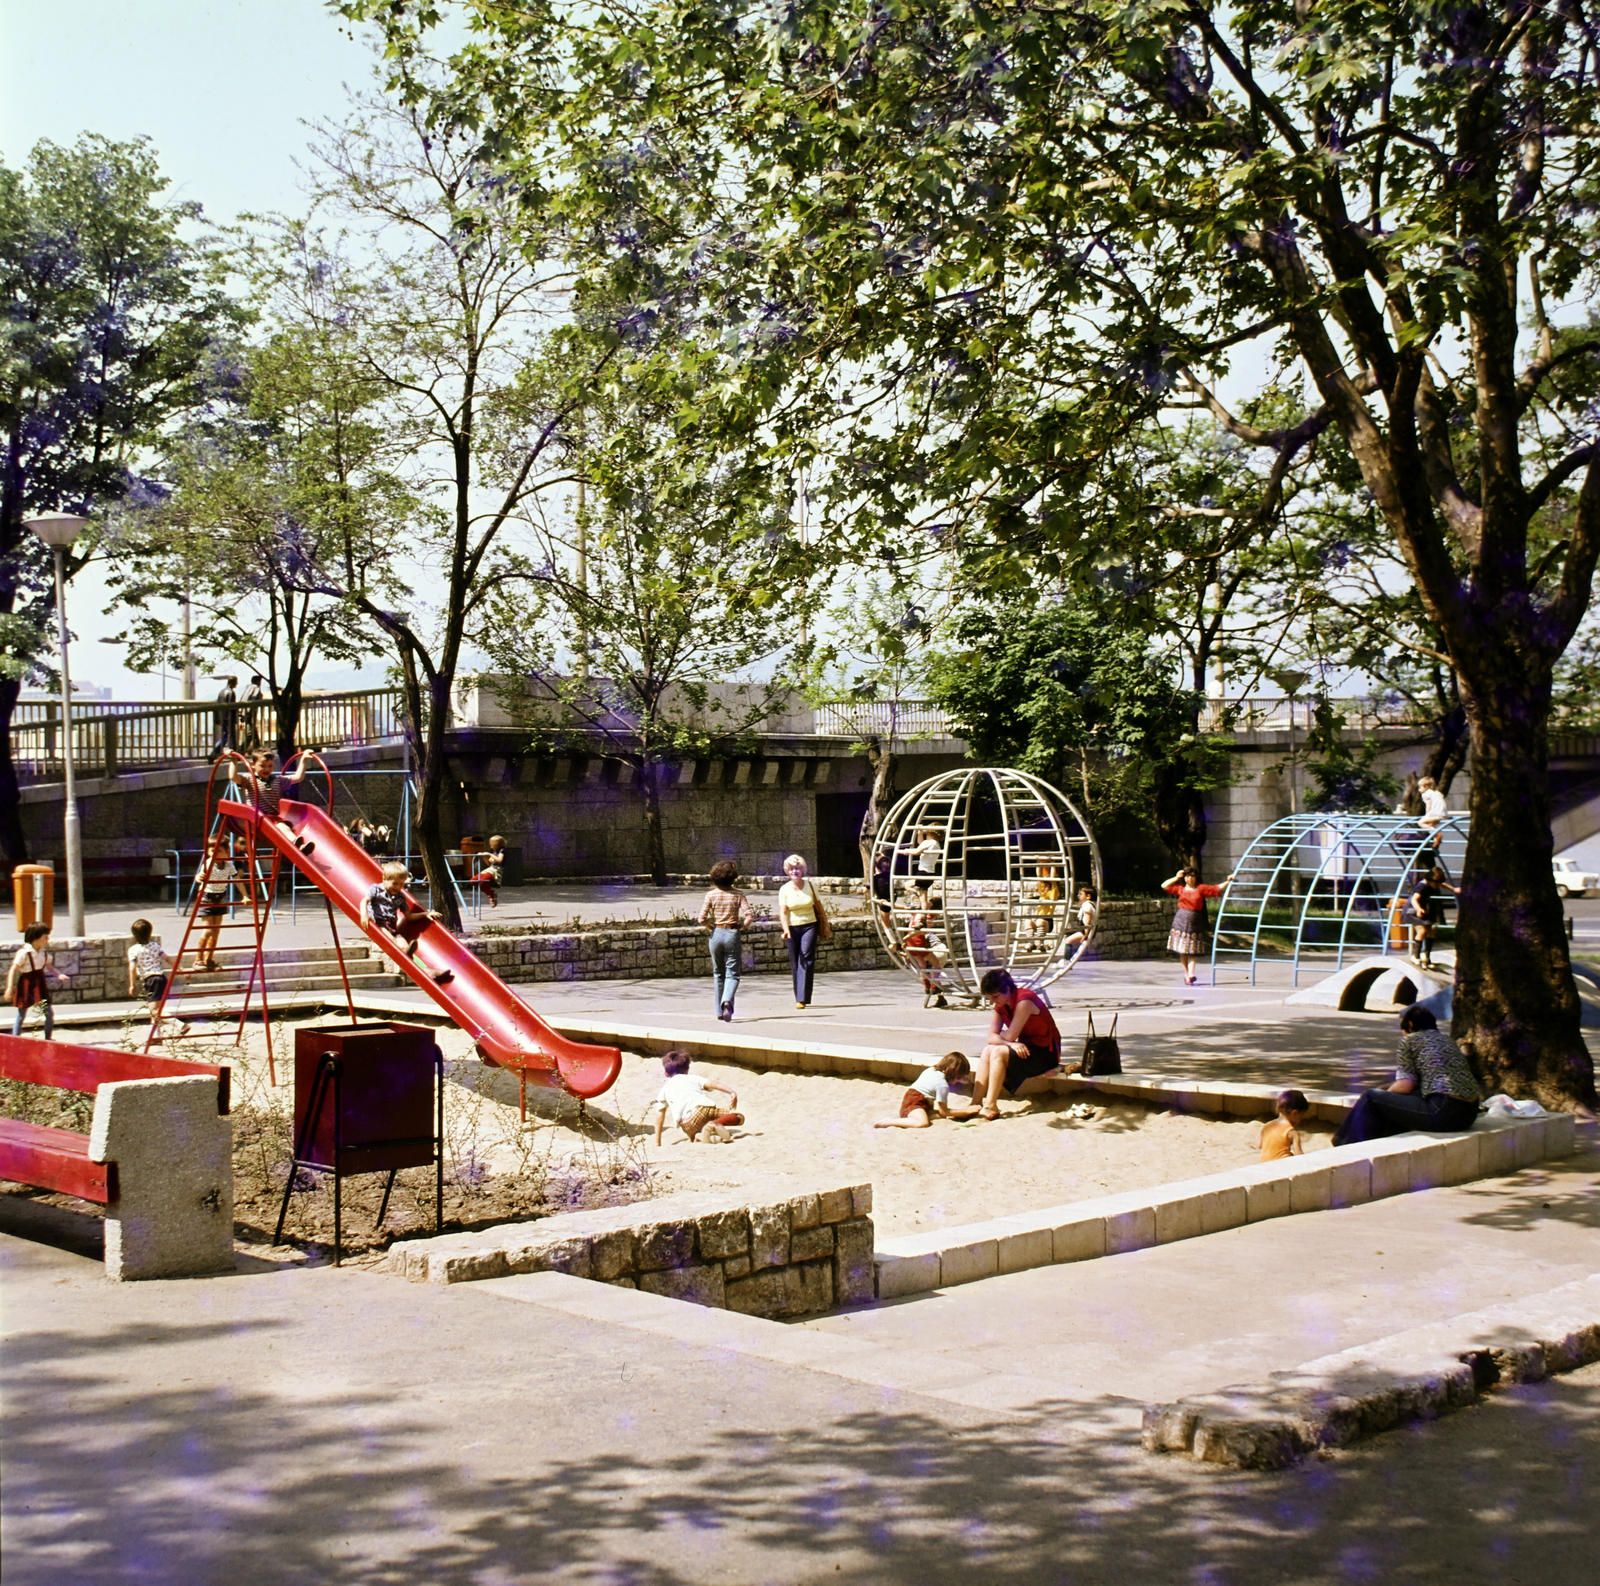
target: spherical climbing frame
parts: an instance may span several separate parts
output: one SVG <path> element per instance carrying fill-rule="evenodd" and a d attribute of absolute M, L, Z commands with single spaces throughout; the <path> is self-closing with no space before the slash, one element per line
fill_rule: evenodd
<path fill-rule="evenodd" d="M 1102 876 L 1098 847 L 1087 821 L 1066 795 L 1035 776 L 1007 768 L 963 769 L 924 781 L 901 798 L 880 826 L 869 857 L 868 896 L 879 937 L 895 963 L 914 975 L 931 980 L 941 994 L 976 1001 L 985 970 L 1006 967 L 1020 983 L 1047 985 L 1077 964 L 1094 932 L 1070 946 L 1067 939 L 1078 931 L 1077 890 L 1087 883 L 1100 899 Z M 921 916 L 934 953 L 917 962 L 909 958 L 905 939 Z M 886 910 L 871 889 L 882 854 L 890 860 L 892 902 Z M 932 873 L 919 869 L 919 832 L 932 830 L 940 849 Z"/>
<path fill-rule="evenodd" d="M 1284 817 L 1259 832 L 1236 865 L 1234 881 L 1218 904 L 1211 950 L 1211 983 L 1216 984 L 1219 971 L 1246 971 L 1253 986 L 1259 961 L 1281 962 L 1291 954 L 1294 985 L 1303 971 L 1324 974 L 1343 967 L 1348 954 L 1406 955 L 1409 930 L 1400 917 L 1406 901 L 1435 862 L 1451 881 L 1461 873 L 1469 827 L 1466 813 L 1450 813 L 1434 828 L 1423 827 L 1416 817 L 1390 814 L 1306 813 Z"/>

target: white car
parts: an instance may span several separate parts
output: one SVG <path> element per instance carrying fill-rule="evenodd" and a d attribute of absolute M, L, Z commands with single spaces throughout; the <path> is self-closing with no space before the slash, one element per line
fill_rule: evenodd
<path fill-rule="evenodd" d="M 1600 875 L 1583 872 L 1574 860 L 1569 858 L 1554 858 L 1553 871 L 1558 896 L 1564 899 L 1570 897 L 1584 897 L 1590 890 L 1600 887 Z"/>

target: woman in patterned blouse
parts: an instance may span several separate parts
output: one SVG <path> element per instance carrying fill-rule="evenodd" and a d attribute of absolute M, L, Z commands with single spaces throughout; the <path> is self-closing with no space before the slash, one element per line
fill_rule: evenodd
<path fill-rule="evenodd" d="M 1342 1145 L 1419 1130 L 1434 1132 L 1460 1132 L 1471 1128 L 1477 1117 L 1480 1088 L 1463 1052 L 1445 1032 L 1439 1030 L 1433 1013 L 1415 1004 L 1401 1016 L 1396 1080 L 1386 1089 L 1366 1090 L 1336 1133 L 1332 1144 Z"/>
<path fill-rule="evenodd" d="M 746 895 L 733 887 L 739 869 L 733 861 L 725 859 L 711 866 L 710 877 L 713 884 L 704 897 L 699 923 L 710 929 L 710 944 L 717 1018 L 731 1023 L 739 983 L 742 954 L 742 930 L 753 925 L 754 915 Z"/>

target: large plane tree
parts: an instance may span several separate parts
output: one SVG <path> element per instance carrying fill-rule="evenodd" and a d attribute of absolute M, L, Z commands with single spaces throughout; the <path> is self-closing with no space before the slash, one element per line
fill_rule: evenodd
<path fill-rule="evenodd" d="M 903 540 L 931 521 L 963 533 L 960 576 L 978 582 L 1024 563 L 1074 573 L 1119 550 L 1106 525 L 1140 425 L 1170 406 L 1198 404 L 1283 472 L 1313 444 L 1345 447 L 1392 535 L 1459 686 L 1472 744 L 1472 827 L 1461 896 L 1455 1024 L 1490 1085 L 1567 1108 L 1596 1100 L 1551 872 L 1546 755 L 1553 672 L 1587 607 L 1600 538 L 1594 350 L 1582 309 L 1595 285 L 1593 128 L 1600 119 L 1600 26 L 1567 0 L 1489 6 L 1364 0 L 1086 0 L 981 8 L 961 0 L 799 0 L 778 10 L 740 0 L 686 0 L 614 11 L 469 1 L 460 7 L 381 7 L 401 76 L 418 27 L 444 9 L 467 10 L 479 25 L 431 113 L 490 104 L 475 130 L 487 152 L 560 205 L 592 268 L 646 309 L 665 260 L 696 259 L 698 356 L 721 359 L 719 415 L 732 432 L 764 424 L 779 455 L 825 438 L 837 522 L 871 520 Z M 1287 381 L 1304 403 L 1297 421 L 1260 426 L 1219 393 Z"/>

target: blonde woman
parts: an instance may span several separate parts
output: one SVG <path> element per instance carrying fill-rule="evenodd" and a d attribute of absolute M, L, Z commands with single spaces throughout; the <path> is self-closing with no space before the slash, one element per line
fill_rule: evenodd
<path fill-rule="evenodd" d="M 831 925 L 814 883 L 808 879 L 806 859 L 792 853 L 784 862 L 784 871 L 788 878 L 778 895 L 780 924 L 789 952 L 797 1008 L 805 1008 L 811 1002 L 818 943 L 831 937 Z"/>

